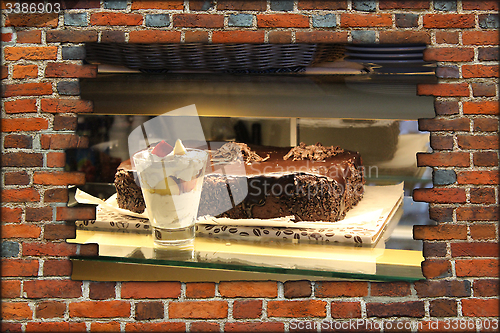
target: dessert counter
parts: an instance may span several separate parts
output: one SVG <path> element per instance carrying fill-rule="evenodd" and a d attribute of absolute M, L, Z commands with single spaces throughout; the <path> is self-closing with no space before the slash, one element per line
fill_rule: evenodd
<path fill-rule="evenodd" d="M 325 280 L 354 279 L 388 281 L 402 280 L 409 281 L 423 279 L 420 266 L 422 261 L 421 243 L 412 239 L 411 225 L 431 223 L 426 216 L 428 207 L 424 204 L 415 202 L 409 197 L 404 197 L 401 204 L 391 213 L 381 236 L 375 244 L 329 243 L 292 239 L 250 240 L 197 236 L 193 245 L 168 249 L 156 246 L 150 233 L 140 232 L 131 232 L 126 229 L 90 230 L 77 230 L 76 238 L 66 241 L 77 244 L 99 244 L 99 255 L 95 257 L 72 257 L 73 269 L 72 278 L 76 280 L 117 281 L 179 281 L 186 282 L 244 280 L 274 280 L 278 281 L 299 280 Z"/>

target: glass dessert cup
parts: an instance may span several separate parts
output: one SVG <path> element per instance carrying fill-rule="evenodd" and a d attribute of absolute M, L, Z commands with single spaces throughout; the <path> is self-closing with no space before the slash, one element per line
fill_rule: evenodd
<path fill-rule="evenodd" d="M 133 159 L 146 205 L 146 209 L 152 228 L 154 245 L 167 246 L 182 246 L 194 242 L 195 232 L 195 221 L 197 216 L 206 164 L 208 155 L 206 151 L 195 149 L 186 149 L 186 153 L 181 155 L 172 154 L 162 157 L 152 154 L 150 149 L 134 154 Z"/>

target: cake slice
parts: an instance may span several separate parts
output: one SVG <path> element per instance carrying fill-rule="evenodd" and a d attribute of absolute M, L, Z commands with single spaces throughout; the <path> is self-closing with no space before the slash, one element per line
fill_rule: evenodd
<path fill-rule="evenodd" d="M 199 209 L 198 216 L 206 215 L 236 219 L 256 218 L 263 219 L 291 216 L 297 221 L 338 221 L 362 198 L 364 181 L 361 157 L 357 152 L 345 151 L 335 146 L 325 147 L 320 144 L 307 146 L 303 144 L 293 148 L 262 146 L 248 146 L 244 144 L 228 143 L 212 153 L 212 161 L 225 159 L 240 167 L 232 168 L 219 167 L 225 164 L 209 165 L 204 181 Z M 134 181 L 134 172 L 129 161 L 121 164 L 116 174 L 115 182 L 118 204 L 122 208 L 141 213 L 145 207 L 140 188 Z M 242 159 L 234 160 L 234 154 L 239 153 Z"/>

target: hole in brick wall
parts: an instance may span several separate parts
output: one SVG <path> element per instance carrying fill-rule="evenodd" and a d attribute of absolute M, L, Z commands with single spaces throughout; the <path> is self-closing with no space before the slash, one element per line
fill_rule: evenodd
<path fill-rule="evenodd" d="M 88 193 L 106 199 L 116 192 L 113 183 L 117 167 L 129 157 L 127 139 L 133 129 L 161 114 L 191 104 L 196 105 L 207 141 L 237 141 L 251 144 L 286 147 L 302 142 L 308 144 L 338 145 L 346 149 L 361 152 L 365 167 L 366 186 L 393 185 L 404 181 L 403 208 L 398 212 L 400 221 L 385 241 L 386 249 L 422 250 L 422 242 L 413 240 L 411 228 L 415 225 L 433 224 L 428 215 L 428 204 L 413 201 L 411 195 L 414 188 L 432 187 L 432 176 L 430 168 L 417 167 L 416 153 L 429 151 L 429 134 L 419 130 L 417 119 L 434 117 L 433 98 L 416 96 L 416 83 L 435 81 L 433 65 L 423 62 L 420 54 L 425 46 L 417 45 L 402 47 L 391 45 L 375 47 L 371 45 L 329 45 L 319 62 L 308 59 L 301 63 L 285 59 L 279 66 L 267 64 L 261 68 L 246 63 L 234 68 L 233 53 L 216 68 L 209 67 L 216 62 L 212 59 L 189 63 L 178 57 L 188 51 L 187 59 L 207 51 L 194 44 L 180 49 L 178 44 L 161 47 L 157 45 L 88 44 L 86 62 L 99 64 L 98 78 L 80 79 L 81 99 L 93 101 L 94 109 L 93 115 L 79 115 L 77 135 L 88 138 L 88 148 L 67 149 L 67 169 L 86 172 L 87 185 L 80 187 Z M 246 45 L 235 49 L 235 55 L 266 51 L 253 46 L 251 51 Z M 175 52 L 170 68 L 161 57 L 169 52 Z M 222 45 L 211 45 L 208 52 L 221 51 Z M 70 205 L 77 204 L 70 199 Z"/>

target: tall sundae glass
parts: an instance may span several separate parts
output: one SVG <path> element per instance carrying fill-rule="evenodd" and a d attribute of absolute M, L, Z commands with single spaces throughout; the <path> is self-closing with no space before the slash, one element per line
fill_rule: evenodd
<path fill-rule="evenodd" d="M 174 245 L 184 245 L 193 243 L 195 235 L 195 225 L 208 155 L 206 151 L 195 149 L 185 148 L 179 139 L 173 148 L 163 141 L 154 147 L 136 153 L 133 157 L 133 162 L 135 166 L 146 205 L 146 210 L 152 227 L 154 243 L 163 246 Z"/>

